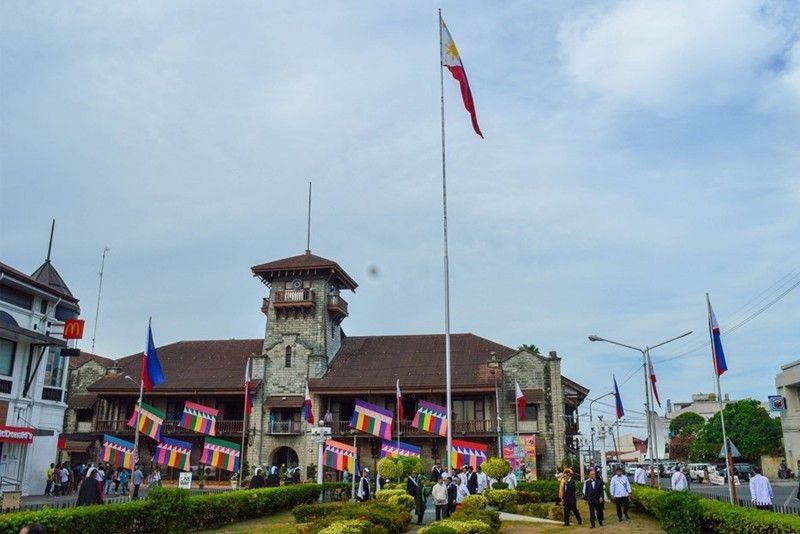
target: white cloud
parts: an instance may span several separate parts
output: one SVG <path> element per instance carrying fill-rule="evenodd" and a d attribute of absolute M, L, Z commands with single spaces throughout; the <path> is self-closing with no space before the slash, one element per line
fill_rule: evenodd
<path fill-rule="evenodd" d="M 778 18 L 770 15 L 763 0 L 719 0 L 710 2 L 630 0 L 619 3 L 611 12 L 595 12 L 564 23 L 559 36 L 566 73 L 579 84 L 611 100 L 643 106 L 664 114 L 752 99 L 753 90 L 774 74 L 770 66 L 788 45 L 790 35 Z"/>

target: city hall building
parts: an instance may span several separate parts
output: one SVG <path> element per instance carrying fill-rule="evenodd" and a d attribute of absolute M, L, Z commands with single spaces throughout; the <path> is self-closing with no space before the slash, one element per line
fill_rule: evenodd
<path fill-rule="evenodd" d="M 198 465 L 204 437 L 177 426 L 185 400 L 218 409 L 218 437 L 240 443 L 244 424 L 243 382 L 247 360 L 251 359 L 255 401 L 252 415 L 246 420 L 245 445 L 249 465 L 299 465 L 305 478 L 305 467 L 317 463 L 318 446 L 302 416 L 306 383 L 312 397 L 315 420 L 331 428 L 333 440 L 357 443 L 360 465 L 374 467 L 380 457 L 381 439 L 349 428 L 356 398 L 396 412 L 395 382 L 400 381 L 406 419 L 392 425 L 392 440 L 399 440 L 421 447 L 424 460 L 446 462 L 446 439 L 411 427 L 419 399 L 445 406 L 445 335 L 346 336 L 342 326 L 350 311 L 343 294 L 357 290 L 357 283 L 338 263 L 307 252 L 303 254 L 255 266 L 251 270 L 266 286 L 268 293 L 260 308 L 267 318 L 264 338 L 244 340 L 182 341 L 157 348 L 166 381 L 145 396 L 145 402 L 166 412 L 163 435 L 193 442 L 192 465 Z M 472 333 L 451 335 L 452 389 L 452 438 L 485 444 L 491 456 L 498 454 L 498 435 L 535 435 L 538 474 L 551 474 L 568 453 L 575 453 L 578 408 L 589 390 L 561 375 L 561 360 L 554 351 L 545 356 L 512 348 Z M 78 443 L 95 443 L 86 450 L 87 457 L 94 455 L 103 432 L 132 439 L 133 429 L 126 425 L 137 400 L 141 352 L 115 361 L 97 381 L 76 383 L 70 398 L 81 406 L 82 432 L 75 430 L 67 436 Z M 516 421 L 514 382 L 519 382 L 527 401 L 524 421 Z M 152 457 L 156 443 L 143 437 L 142 459 Z"/>

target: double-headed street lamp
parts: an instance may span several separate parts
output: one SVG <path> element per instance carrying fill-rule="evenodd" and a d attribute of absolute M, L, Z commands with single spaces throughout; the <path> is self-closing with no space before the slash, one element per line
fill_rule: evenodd
<path fill-rule="evenodd" d="M 650 451 L 650 462 L 651 468 L 654 468 L 654 456 L 656 445 L 654 442 L 655 430 L 655 422 L 651 420 L 651 412 L 650 393 L 648 381 L 648 359 L 650 350 L 667 344 L 690 335 L 693 331 L 688 332 L 651 346 L 646 346 L 644 349 L 618 342 L 606 339 L 596 335 L 589 336 L 589 340 L 593 342 L 597 341 L 601 341 L 631 349 L 641 353 L 643 358 L 643 369 L 645 393 L 647 423 L 648 427 L 648 447 Z"/>

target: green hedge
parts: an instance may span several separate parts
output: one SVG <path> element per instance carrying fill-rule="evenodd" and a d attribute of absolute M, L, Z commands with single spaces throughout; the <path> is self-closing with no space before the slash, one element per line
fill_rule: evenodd
<path fill-rule="evenodd" d="M 270 515 L 303 503 L 313 502 L 319 495 L 322 486 L 314 484 L 302 484 L 281 487 L 216 493 L 201 495 L 192 495 L 186 490 L 158 488 L 150 491 L 146 500 L 120 504 L 85 506 L 62 509 L 45 509 L 33 512 L 19 512 L 0 515 L 0 534 L 17 534 L 23 525 L 34 523 L 42 524 L 48 532 L 58 533 L 65 532 L 88 534 L 113 532 L 117 534 L 157 534 L 216 528 L 227 524 Z"/>
<path fill-rule="evenodd" d="M 744 532 L 751 534 L 786 534 L 800 532 L 800 517 L 733 505 L 715 500 L 699 498 L 694 513 L 699 517 L 692 517 L 691 522 L 698 521 L 701 533 L 738 534 Z M 667 512 L 669 503 L 675 498 L 675 492 L 638 487 L 631 493 L 631 502 L 634 507 L 659 519 L 663 528 L 667 530 L 665 523 L 669 524 L 673 519 L 673 514 Z M 692 497 L 681 496 L 676 499 L 692 499 Z M 691 530 L 683 529 L 683 533 Z"/>
<path fill-rule="evenodd" d="M 325 509 L 313 523 L 301 529 L 304 533 L 315 534 L 321 532 L 337 523 L 350 520 L 363 520 L 379 527 L 389 534 L 401 534 L 406 532 L 411 521 L 411 513 L 397 506 L 385 502 L 371 501 L 365 503 L 351 502 L 330 506 L 326 505 L 318 507 Z M 307 512 L 309 507 L 302 506 L 294 508 L 293 512 L 298 522 L 305 522 L 314 514 Z"/>
<path fill-rule="evenodd" d="M 517 491 L 535 492 L 540 494 L 542 502 L 555 502 L 558 496 L 559 481 L 555 480 L 536 480 L 538 481 L 519 482 L 517 486 Z"/>

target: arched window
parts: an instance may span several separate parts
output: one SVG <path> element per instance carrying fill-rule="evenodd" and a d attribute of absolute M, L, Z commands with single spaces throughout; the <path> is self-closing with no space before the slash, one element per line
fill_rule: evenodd
<path fill-rule="evenodd" d="M 285 350 L 285 367 L 289 368 L 291 365 L 292 354 L 292 350 L 290 346 L 287 346 Z"/>

